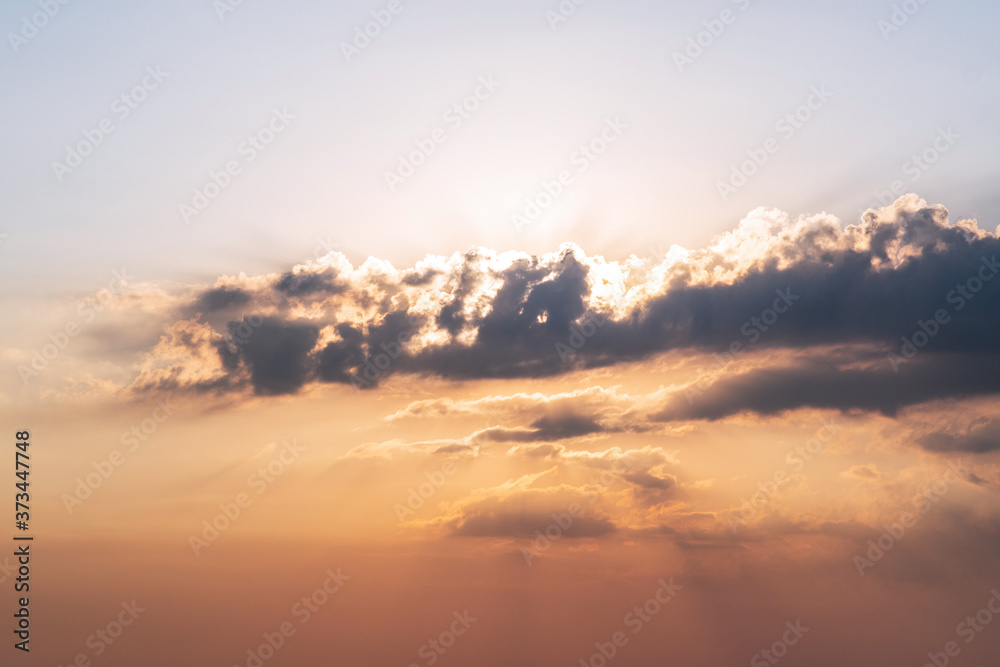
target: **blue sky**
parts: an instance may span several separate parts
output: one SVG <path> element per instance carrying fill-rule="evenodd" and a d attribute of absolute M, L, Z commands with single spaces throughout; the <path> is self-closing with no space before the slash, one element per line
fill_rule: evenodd
<path fill-rule="evenodd" d="M 991 230 L 998 218 L 995 120 L 983 110 L 998 108 L 996 6 L 981 2 L 927 2 L 885 39 L 877 22 L 892 19 L 894 3 L 701 2 L 671 3 L 587 1 L 553 30 L 545 12 L 558 10 L 558 1 L 400 2 L 401 12 L 349 63 L 341 48 L 389 2 L 244 2 L 221 18 L 212 2 L 69 2 L 26 42 L 11 39 L 40 5 L 18 0 L 0 8 L 4 143 L 0 189 L 4 285 L 27 270 L 37 277 L 31 287 L 17 281 L 18 291 L 102 286 L 111 270 L 125 264 L 139 280 L 201 279 L 227 272 L 274 270 L 333 244 L 357 262 L 372 254 L 406 266 L 428 253 L 448 254 L 475 245 L 546 253 L 565 240 L 616 258 L 676 244 L 697 248 L 760 205 L 798 213 L 829 211 L 849 221 L 895 182 L 951 209 L 953 217 L 977 216 Z M 563 169 L 574 169 L 571 156 L 615 117 L 628 128 L 530 224 L 518 231 L 511 219 Z M 447 140 L 394 192 L 384 175 L 438 126 L 447 128 Z M 241 170 L 205 211 L 185 222 L 178 210 L 233 158 Z M 717 184 L 770 137 L 780 146 L 746 183 L 723 201 Z M 77 168 L 59 180 L 52 165 L 107 117 L 115 127 Z M 459 128 L 447 126 L 443 114 L 475 91 L 481 76 L 492 76 L 500 85 Z M 266 126 L 276 108 L 295 117 L 250 164 L 238 150 L 243 141 Z M 833 94 L 790 138 L 776 131 L 776 122 L 802 105 L 819 85 Z M 148 66 L 167 75 L 124 120 L 111 111 L 116 100 L 142 82 Z M 731 20 L 696 59 L 679 71 L 674 56 L 726 10 Z M 948 129 L 957 137 L 927 170 L 906 163 Z"/>

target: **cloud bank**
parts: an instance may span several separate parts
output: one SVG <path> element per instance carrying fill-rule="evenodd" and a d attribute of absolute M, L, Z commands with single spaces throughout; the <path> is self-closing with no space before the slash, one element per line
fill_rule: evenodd
<path fill-rule="evenodd" d="M 657 417 L 663 420 L 715 419 L 743 411 L 771 414 L 801 407 L 874 410 L 887 414 L 929 400 L 1000 392 L 1000 310 L 997 304 L 1000 239 L 969 220 L 949 223 L 947 210 L 908 194 L 889 207 L 866 212 L 860 224 L 846 226 L 824 214 L 794 219 L 780 211 L 759 209 L 703 250 L 690 251 L 674 246 L 663 259 L 633 257 L 621 262 L 588 255 L 571 243 L 543 256 L 478 248 L 448 257 L 429 257 L 404 270 L 372 257 L 356 268 L 337 252 L 277 275 L 221 277 L 215 285 L 175 295 L 161 341 L 143 357 L 131 389 L 276 395 L 293 394 L 314 383 L 341 383 L 373 390 L 393 374 L 416 374 L 458 379 L 545 377 L 643 359 L 674 350 L 725 355 L 774 352 L 772 363 L 738 375 L 726 374 L 668 398 Z M 532 425 L 546 440 L 602 429 L 599 423 L 577 417 Z M 487 436 L 518 440 L 517 432 Z"/>

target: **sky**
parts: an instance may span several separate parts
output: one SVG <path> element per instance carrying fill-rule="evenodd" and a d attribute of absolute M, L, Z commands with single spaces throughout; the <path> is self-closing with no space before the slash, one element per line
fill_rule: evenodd
<path fill-rule="evenodd" d="M 213 0 L 140 3 L 11 0 L 0 9 L 3 158 L 0 162 L 0 422 L 31 435 L 32 651 L 3 646 L 3 665 L 603 665 L 989 665 L 1000 646 L 1000 522 L 998 297 L 1000 201 L 997 197 L 998 7 L 982 2 L 603 2 L 599 0 L 292 2 Z M 17 609 L 14 556 L 0 558 L 1 609 L 9 620 Z"/>

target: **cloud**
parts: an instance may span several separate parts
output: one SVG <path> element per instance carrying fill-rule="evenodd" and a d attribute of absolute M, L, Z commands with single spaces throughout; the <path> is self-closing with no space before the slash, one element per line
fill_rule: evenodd
<path fill-rule="evenodd" d="M 920 437 L 918 441 L 921 446 L 930 451 L 946 453 L 952 453 L 956 452 L 982 454 L 993 452 L 1000 450 L 1000 421 L 996 420 L 978 419 L 966 427 L 963 432 L 936 430 Z"/>
<path fill-rule="evenodd" d="M 881 480 L 883 476 L 875 464 L 866 464 L 862 465 L 857 465 L 853 466 L 841 474 L 845 476 L 865 481 Z"/>
<path fill-rule="evenodd" d="M 462 537 L 535 537 L 536 531 L 543 532 L 556 521 L 554 515 L 566 515 L 568 506 L 551 505 L 538 511 L 525 510 L 517 506 L 519 501 L 514 498 L 501 501 L 486 501 L 463 509 L 461 516 L 453 521 L 452 528 L 452 535 Z M 605 536 L 618 530 L 613 522 L 607 518 L 584 515 L 573 519 L 566 529 L 559 534 L 565 539 L 596 537 Z"/>
<path fill-rule="evenodd" d="M 323 270 L 290 271 L 283 274 L 274 284 L 274 289 L 281 294 L 292 297 L 299 297 L 319 295 L 330 295 L 339 294 L 348 290 L 348 283 L 337 280 L 338 271 L 331 267 L 327 267 Z"/>
<path fill-rule="evenodd" d="M 564 415 L 569 413 L 586 414 L 605 423 L 621 419 L 642 402 L 643 398 L 628 395 L 613 387 L 592 386 L 587 388 L 549 394 L 520 392 L 508 395 L 493 395 L 471 400 L 456 400 L 448 398 L 426 399 L 412 402 L 405 408 L 385 417 L 387 422 L 426 417 L 441 417 L 454 418 L 470 416 L 490 416 L 500 420 L 519 419 L 558 419 L 558 415 Z"/>
<path fill-rule="evenodd" d="M 454 537 L 501 537 L 512 538 L 533 537 L 536 531 L 543 532 L 557 520 L 553 515 L 568 515 L 570 507 L 587 509 L 582 512 L 574 510 L 569 527 L 562 527 L 561 534 L 567 538 L 600 537 L 618 530 L 611 518 L 587 503 L 584 491 L 570 485 L 536 486 L 538 481 L 557 475 L 558 468 L 554 467 L 537 473 L 529 473 L 494 487 L 476 490 L 467 497 L 452 503 L 445 503 L 445 514 L 427 523 L 442 526 Z"/>
<path fill-rule="evenodd" d="M 246 339 L 234 337 L 235 342 L 232 348 L 226 349 L 220 344 L 220 354 L 226 362 L 227 369 L 234 371 L 241 365 L 245 365 L 249 372 L 249 379 L 256 393 L 264 395 L 292 394 L 299 390 L 310 376 L 311 368 L 309 356 L 318 339 L 319 328 L 308 322 L 288 322 L 270 318 L 265 318 Z M 230 324 L 231 334 L 238 334 L 237 327 Z"/>
<path fill-rule="evenodd" d="M 528 429 L 494 428 L 488 429 L 477 434 L 477 439 L 494 442 L 517 441 L 524 442 L 560 440 L 607 432 L 598 422 L 591 418 L 575 414 L 565 414 L 554 416 L 547 415 L 533 421 Z"/>
<path fill-rule="evenodd" d="M 819 350 L 810 358 L 796 360 L 725 377 L 704 388 L 690 387 L 674 393 L 655 418 L 665 420 L 718 419 L 745 411 L 768 415 L 806 407 L 826 409 L 871 411 L 894 417 L 904 407 L 937 399 L 964 398 L 997 393 L 1000 389 L 1000 354 L 943 352 L 915 358 L 913 362 L 896 373 L 887 364 L 859 365 L 856 361 L 868 355 L 868 350 L 857 350 L 854 363 L 844 360 L 842 352 L 826 355 Z"/>
<path fill-rule="evenodd" d="M 968 220 L 949 224 L 947 210 L 907 195 L 888 208 L 867 211 L 861 223 L 844 227 L 828 214 L 793 219 L 780 211 L 758 209 L 702 251 L 675 248 L 661 262 L 633 257 L 619 263 L 588 255 L 571 243 L 542 256 L 476 249 L 449 257 L 432 256 L 403 271 L 372 257 L 356 268 L 337 252 L 277 275 L 225 277 L 213 288 L 179 296 L 177 313 L 242 309 L 240 316 L 221 325 L 207 319 L 218 335 L 236 337 L 232 329 L 253 318 L 267 322 L 246 340 L 213 347 L 228 378 L 215 384 L 218 391 L 246 391 L 267 395 L 295 393 L 310 383 L 349 383 L 372 390 L 395 374 L 430 375 L 455 379 L 543 377 L 644 359 L 673 349 L 694 353 L 726 353 L 737 347 L 761 355 L 771 351 L 797 352 L 838 348 L 866 350 L 873 364 L 802 362 L 757 369 L 751 374 L 722 378 L 693 406 L 667 402 L 663 419 L 712 419 L 747 410 L 769 414 L 804 406 L 873 410 L 892 415 L 906 406 L 942 397 L 994 394 L 998 389 L 1000 311 L 995 306 L 1000 280 L 992 281 L 1000 240 Z M 598 427 L 580 422 L 575 425 L 540 423 L 535 428 L 543 438 Z M 922 342 L 894 371 L 885 354 L 903 350 L 904 339 Z M 205 387 L 179 372 L 159 381 L 178 390 Z M 947 323 L 934 322 L 936 312 L 948 315 Z"/>
<path fill-rule="evenodd" d="M 250 294 L 242 289 L 223 286 L 206 290 L 195 299 L 193 306 L 194 312 L 205 312 L 210 313 L 232 307 L 246 305 L 250 300 Z"/>

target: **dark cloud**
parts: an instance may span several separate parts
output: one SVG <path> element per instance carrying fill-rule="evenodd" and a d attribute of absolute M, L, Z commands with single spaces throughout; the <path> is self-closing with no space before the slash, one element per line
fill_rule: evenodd
<path fill-rule="evenodd" d="M 453 523 L 452 535 L 464 537 L 534 537 L 537 531 L 545 533 L 546 529 L 556 524 L 556 519 L 553 515 L 569 516 L 566 507 L 554 507 L 551 512 L 537 511 L 523 511 L 511 508 L 495 509 L 478 508 L 469 511 Z M 560 537 L 570 539 L 575 538 L 598 537 L 615 532 L 618 528 L 607 518 L 583 515 L 571 519 L 572 523 L 568 527 L 560 532 Z"/>
<path fill-rule="evenodd" d="M 449 454 L 470 452 L 474 450 L 473 446 L 461 444 L 453 444 L 449 445 L 445 445 L 437 448 L 434 452 L 436 454 Z"/>
<path fill-rule="evenodd" d="M 668 490 L 672 488 L 676 485 L 676 479 L 672 477 L 663 477 L 652 474 L 646 471 L 635 471 L 637 472 L 624 473 L 622 476 L 625 481 L 643 488 L 653 490 Z"/>
<path fill-rule="evenodd" d="M 233 338 L 232 356 L 223 358 L 230 366 L 242 362 L 248 368 L 250 380 L 256 393 L 264 395 L 290 394 L 299 390 L 309 378 L 312 370 L 309 356 L 318 339 L 319 328 L 309 323 L 286 322 L 272 318 L 262 318 L 262 322 L 246 337 L 242 337 L 236 324 L 230 325 L 230 332 Z"/>
<path fill-rule="evenodd" d="M 336 281 L 336 274 L 332 272 L 314 273 L 299 273 L 285 272 L 274 285 L 276 291 L 288 296 L 297 297 L 316 295 L 328 295 L 341 294 L 349 288 L 345 283 Z"/>
<path fill-rule="evenodd" d="M 350 383 L 362 389 L 372 388 L 387 377 L 401 369 L 405 369 L 408 357 L 405 353 L 405 345 L 420 326 L 420 319 L 401 310 L 386 315 L 380 324 L 368 326 L 366 333 L 348 324 L 337 324 L 335 330 L 342 340 L 328 343 L 318 354 L 317 374 L 319 379 L 325 382 Z"/>
<path fill-rule="evenodd" d="M 970 426 L 965 433 L 953 433 L 941 431 L 936 431 L 920 437 L 918 441 L 921 446 L 928 450 L 946 453 L 952 453 L 956 452 L 982 454 L 993 452 L 1000 450 L 1000 421 L 983 421 Z"/>
<path fill-rule="evenodd" d="M 568 342 L 573 324 L 584 314 L 588 270 L 573 253 L 566 251 L 554 265 L 545 265 L 536 258 L 518 260 L 496 277 L 501 281 L 488 312 L 473 321 L 458 312 L 465 304 L 460 295 L 442 310 L 437 322 L 454 336 L 467 329 L 475 332 L 472 344 L 453 340 L 447 344 L 424 350 L 407 364 L 408 369 L 431 374 L 461 378 L 546 376 L 568 370 L 556 351 L 556 344 Z"/>
<path fill-rule="evenodd" d="M 558 416 L 547 415 L 540 418 L 531 424 L 544 440 L 562 439 L 581 436 L 599 432 L 604 430 L 598 422 L 591 418 L 575 414 L 557 415 Z"/>
<path fill-rule="evenodd" d="M 335 326 L 335 330 L 340 337 L 340 341 L 328 343 L 318 355 L 317 371 L 319 379 L 325 382 L 333 382 L 350 383 L 351 377 L 350 370 L 364 364 L 365 356 L 363 343 L 364 339 L 363 333 L 349 324 L 343 323 Z"/>
<path fill-rule="evenodd" d="M 701 251 L 664 261 L 657 273 L 644 263 L 616 268 L 571 246 L 541 257 L 512 254 L 501 258 L 481 248 L 450 259 L 432 258 L 404 272 L 376 263 L 360 272 L 345 264 L 302 265 L 274 280 L 272 294 L 254 294 L 254 302 L 313 306 L 310 323 L 288 324 L 283 336 L 275 335 L 285 314 L 273 314 L 266 333 L 238 353 L 247 365 L 234 363 L 233 352 L 218 348 L 226 370 L 237 375 L 249 367 L 253 386 L 262 394 L 295 391 L 306 381 L 350 383 L 370 389 L 393 373 L 425 374 L 458 379 L 540 377 L 637 360 L 674 349 L 703 353 L 815 349 L 835 347 L 879 349 L 880 361 L 863 367 L 819 357 L 814 364 L 768 368 L 720 381 L 691 406 L 675 401 L 664 407 L 662 419 L 716 418 L 744 410 L 769 414 L 805 406 L 870 410 L 893 414 L 906 406 L 936 398 L 996 393 L 996 358 L 1000 353 L 999 270 L 1000 240 L 967 221 L 949 225 L 946 210 L 909 196 L 845 229 L 827 217 L 793 223 L 772 212 L 763 234 L 760 222 L 740 226 L 728 239 Z M 248 293 L 234 288 L 217 288 L 198 296 L 197 304 L 217 308 L 245 302 Z M 535 439 L 570 437 L 597 426 L 580 424 L 535 424 Z M 338 335 L 318 350 L 304 349 L 316 336 L 296 327 L 334 327 Z M 620 274 L 631 296 L 604 289 L 609 269 Z M 336 307 L 323 300 L 330 294 L 339 294 Z M 895 373 L 886 354 L 898 354 Z"/>
<path fill-rule="evenodd" d="M 804 407 L 878 412 L 892 417 L 907 406 L 937 399 L 963 398 L 1000 392 L 1000 354 L 922 353 L 897 373 L 885 364 L 866 369 L 841 367 L 836 360 L 819 358 L 789 366 L 756 370 L 722 379 L 703 389 L 696 386 L 673 394 L 665 408 L 654 417 L 665 421 L 698 419 L 714 420 L 745 411 L 769 415 Z"/>
<path fill-rule="evenodd" d="M 234 306 L 240 306 L 249 303 L 251 297 L 249 293 L 239 288 L 220 287 L 207 290 L 201 293 L 196 299 L 190 312 L 200 312 L 211 313 Z"/>
<path fill-rule="evenodd" d="M 477 438 L 485 441 L 498 442 L 520 442 L 551 441 L 583 436 L 608 431 L 596 421 L 590 418 L 574 414 L 564 414 L 555 416 L 547 415 L 540 418 L 531 423 L 531 429 L 517 429 L 498 427 L 489 429 L 480 433 Z"/>

